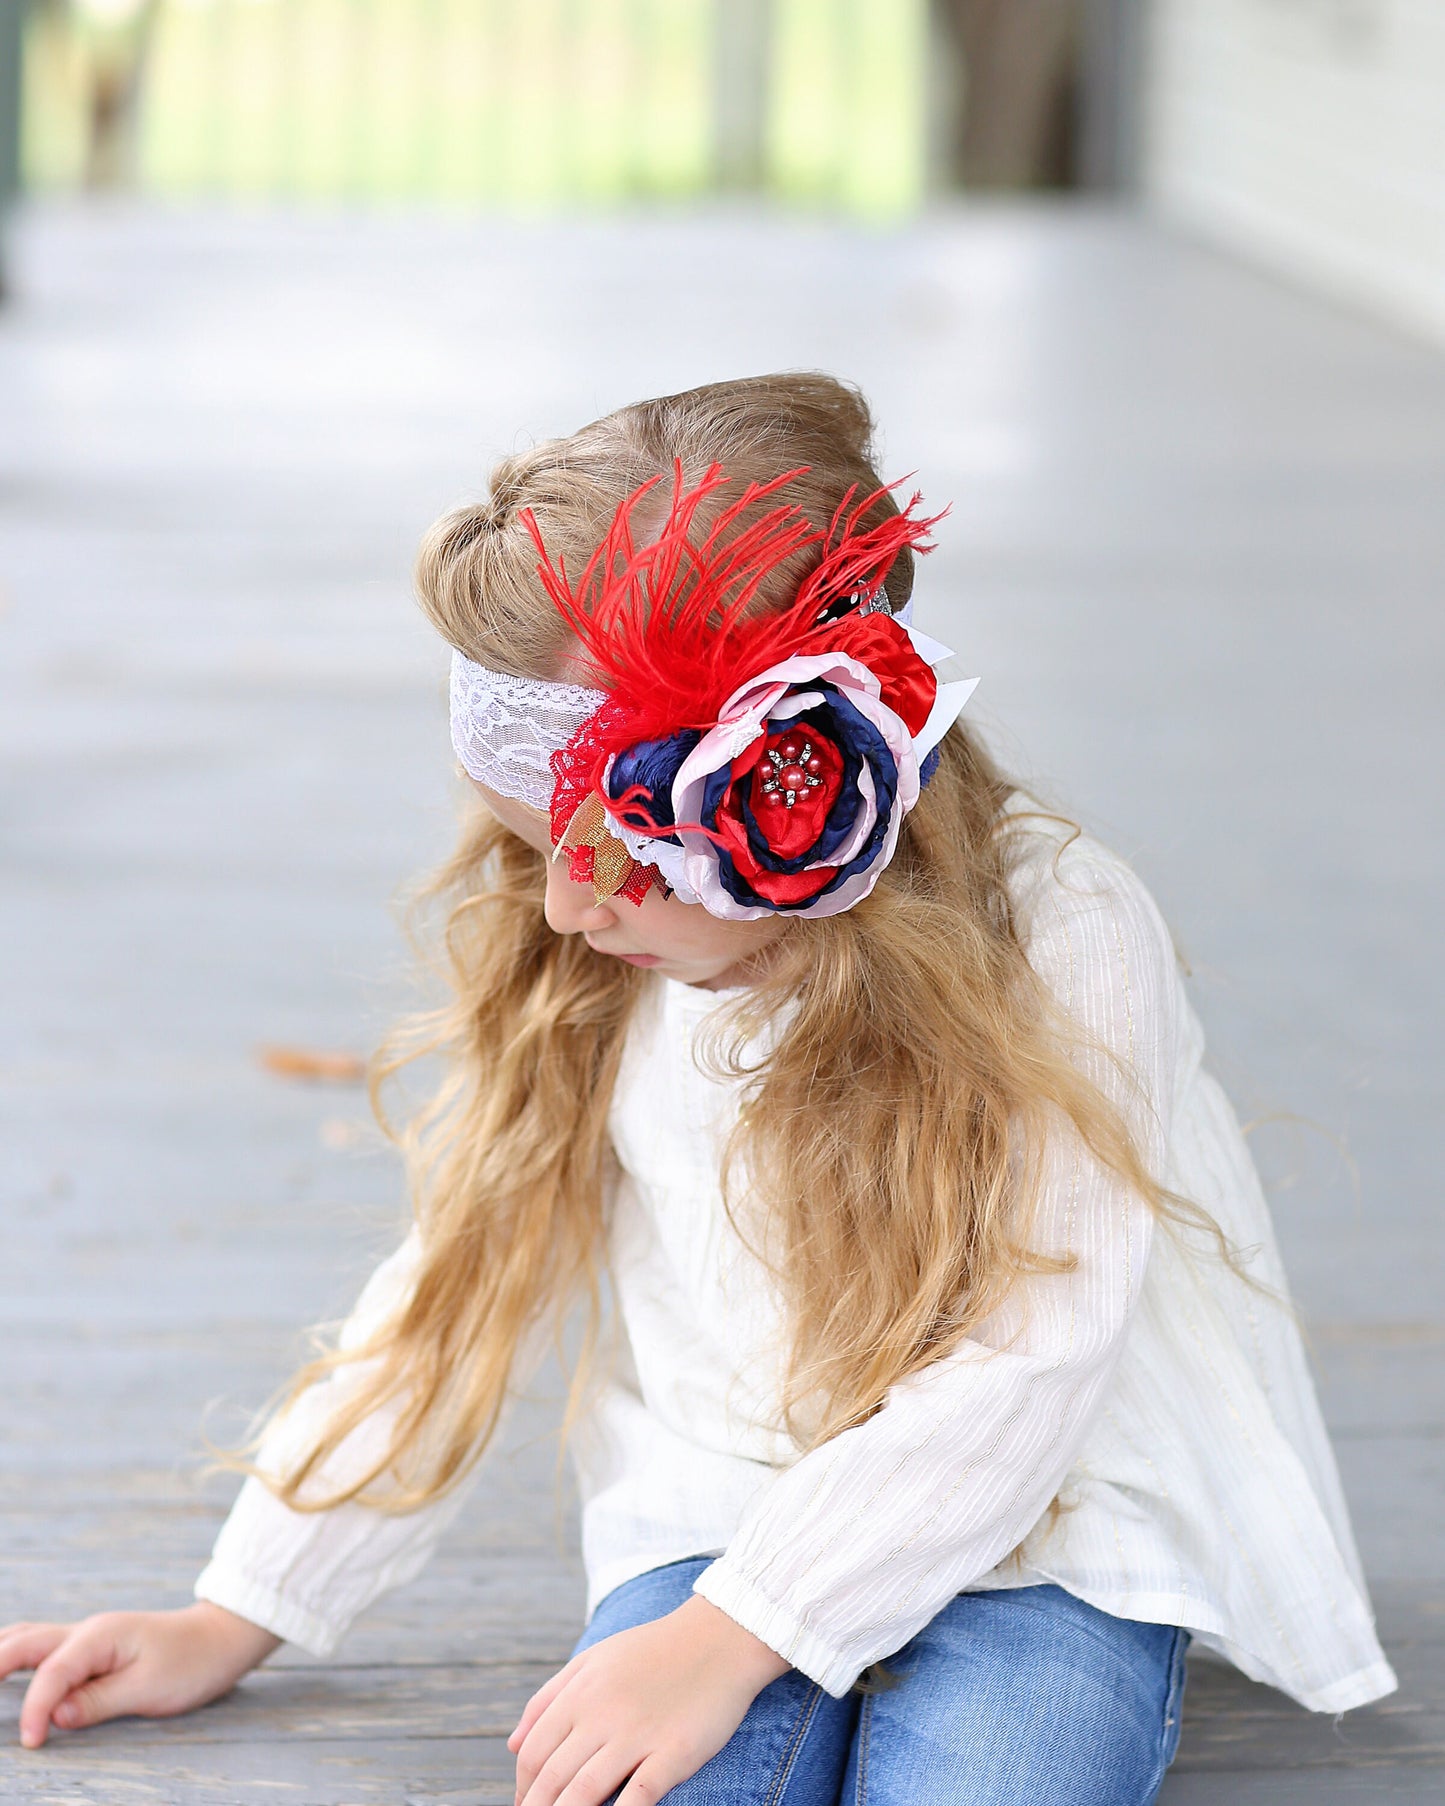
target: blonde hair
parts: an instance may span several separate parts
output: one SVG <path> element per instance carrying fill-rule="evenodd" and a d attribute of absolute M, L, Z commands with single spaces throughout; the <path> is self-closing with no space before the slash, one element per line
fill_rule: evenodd
<path fill-rule="evenodd" d="M 1009 898 L 1019 819 L 1003 807 L 1013 787 L 961 721 L 944 738 L 935 775 L 903 823 L 895 855 L 868 898 L 832 918 L 791 918 L 760 981 L 716 1011 L 705 1057 L 744 1083 L 720 1178 L 731 1213 L 737 1164 L 745 1164 L 785 1309 L 786 1351 L 778 1414 L 801 1448 L 824 1442 L 877 1410 L 892 1385 L 947 1354 L 988 1316 L 1022 1273 L 1061 1268 L 1029 1250 L 1044 1142 L 1064 1116 L 1096 1157 L 1160 1212 L 1183 1207 L 1148 1171 L 1117 1103 L 1080 1070 L 1063 1023 L 1024 955 Z M 573 1372 L 569 1419 L 582 1404 L 599 1317 L 610 1101 L 627 1027 L 649 975 L 551 931 L 543 919 L 543 858 L 479 806 L 426 894 L 446 912 L 440 947 L 451 1000 L 399 1032 L 373 1063 L 373 1103 L 386 1082 L 423 1053 L 446 1058 L 438 1091 L 395 1135 L 409 1161 L 422 1246 L 415 1284 L 385 1324 L 360 1346 L 324 1353 L 295 1375 L 282 1409 L 316 1380 L 350 1367 L 351 1386 L 283 1476 L 262 1476 L 289 1506 L 323 1510 L 350 1498 L 401 1513 L 447 1491 L 470 1469 L 496 1428 L 520 1347 L 584 1299 L 589 1336 Z M 680 459 L 689 478 L 720 462 L 732 489 L 807 464 L 792 494 L 823 522 L 852 483 L 874 491 L 868 407 L 853 389 L 822 375 L 780 375 L 723 383 L 624 408 L 573 433 L 503 460 L 492 474 L 489 500 L 452 511 L 428 532 L 416 566 L 421 603 L 446 638 L 481 663 L 527 675 L 554 675 L 569 636 L 536 580 L 536 549 L 516 515 L 530 506 L 551 552 L 579 570 L 624 496 Z M 394 1413 L 388 1446 L 342 1484 L 318 1487 L 324 1465 L 362 1421 L 385 1406 Z M 911 587 L 912 561 L 904 554 L 886 583 L 895 612 Z M 784 1024 L 764 1057 L 749 1067 L 741 1054 L 768 1022 Z M 815 548 L 759 604 L 782 607 Z"/>

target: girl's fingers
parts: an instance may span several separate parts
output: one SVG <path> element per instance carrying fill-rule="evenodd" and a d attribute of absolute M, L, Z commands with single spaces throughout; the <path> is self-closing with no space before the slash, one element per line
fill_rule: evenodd
<path fill-rule="evenodd" d="M 82 1626 L 63 1640 L 38 1666 L 23 1701 L 20 1717 L 20 1739 L 23 1746 L 30 1748 L 39 1747 L 46 1739 L 54 1711 L 59 1703 L 93 1676 L 106 1674 L 117 1665 L 114 1639 L 97 1627 Z"/>
<path fill-rule="evenodd" d="M 528 1733 L 517 1751 L 515 1806 L 538 1806 L 541 1795 L 534 1792 L 548 1763 L 570 1733 L 571 1726 L 555 1713 L 550 1715 L 544 1714 Z"/>
<path fill-rule="evenodd" d="M 539 1718 L 569 1679 L 573 1670 L 573 1663 L 569 1662 L 546 1682 L 527 1702 L 519 1722 L 507 1741 L 507 1749 L 516 1755 Z"/>
<path fill-rule="evenodd" d="M 571 1785 L 587 1763 L 598 1754 L 599 1744 L 597 1736 L 589 1737 L 579 1731 L 572 1731 L 551 1752 L 540 1765 L 530 1785 L 521 1795 L 521 1806 L 557 1806 L 557 1802 L 570 1792 Z M 605 1792 L 591 1797 L 588 1806 L 599 1806 L 607 1797 Z"/>
<path fill-rule="evenodd" d="M 671 1772 L 660 1757 L 650 1756 L 638 1767 L 619 1796 L 615 1806 L 654 1806 L 669 1789 L 685 1777 Z"/>
<path fill-rule="evenodd" d="M 616 1752 L 602 1749 L 585 1762 L 558 1798 L 555 1806 L 603 1806 L 633 1771 L 635 1763 L 619 1757 Z"/>
<path fill-rule="evenodd" d="M 60 1624 L 27 1624 L 10 1625 L 0 1636 L 0 1679 L 20 1670 L 37 1668 L 69 1634 L 72 1626 Z"/>
<path fill-rule="evenodd" d="M 67 1694 L 51 1713 L 54 1723 L 67 1730 L 84 1728 L 136 1709 L 139 1702 L 132 1669 L 126 1668 L 84 1683 Z"/>
<path fill-rule="evenodd" d="M 545 1709 L 521 1738 L 514 1751 L 516 1758 L 515 1806 L 522 1806 L 547 1761 L 570 1733 L 571 1725 L 560 1709 Z M 514 1738 L 522 1733 L 523 1727 L 520 1723 Z"/>

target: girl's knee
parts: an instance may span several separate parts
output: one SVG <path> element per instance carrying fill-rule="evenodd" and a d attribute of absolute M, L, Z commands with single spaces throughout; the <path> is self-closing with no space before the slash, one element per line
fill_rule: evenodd
<path fill-rule="evenodd" d="M 1153 1801 L 1177 1745 L 1187 1634 L 1174 1628 L 1114 1619 L 1053 1588 L 1030 1588 L 1011 1593 L 962 1595 L 889 1664 L 896 1684 L 869 1701 L 844 1797 L 845 1806 L 1135 1806 Z"/>

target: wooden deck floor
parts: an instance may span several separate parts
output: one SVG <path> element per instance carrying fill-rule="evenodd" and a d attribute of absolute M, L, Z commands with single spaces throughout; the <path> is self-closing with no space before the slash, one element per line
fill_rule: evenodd
<path fill-rule="evenodd" d="M 364 1050 L 407 993 L 389 897 L 448 844 L 451 814 L 440 651 L 407 602 L 408 559 L 424 523 L 523 435 L 564 429 L 622 400 L 763 367 L 826 367 L 860 380 L 880 409 L 890 471 L 920 470 L 930 500 L 956 507 L 919 587 L 919 621 L 965 653 L 1004 749 L 1138 863 L 1188 950 L 1219 1066 L 1245 1115 L 1294 1110 L 1345 1142 L 1276 1123 L 1259 1145 L 1401 1693 L 1336 1725 L 1219 1669 L 1196 1667 L 1167 1806 L 1436 1801 L 1445 1793 L 1445 1542 L 1441 1535 L 1445 1360 L 1438 1164 L 1445 965 L 1434 952 L 1442 910 L 1445 359 L 1126 218 L 1045 210 L 967 212 L 884 233 L 740 215 L 542 227 L 449 220 L 183 216 L 124 211 L 35 213 L 16 242 L 17 303 L 0 317 L 1 1174 L 1 1620 L 184 1602 L 233 1488 L 196 1475 L 200 1423 L 228 1435 L 292 1365 L 302 1324 L 341 1312 L 400 1222 L 400 1183 L 353 1089 L 290 1085 L 257 1066 L 258 1043 Z M 510 1800 L 504 1737 L 525 1694 L 569 1648 L 581 1595 L 539 1400 L 429 1572 L 371 1612 L 331 1663 L 283 1654 L 225 1701 L 179 1722 L 118 1722 L 24 1754 L 12 1741 L 20 1684 L 0 1690 L 0 1801 L 230 1806 Z"/>

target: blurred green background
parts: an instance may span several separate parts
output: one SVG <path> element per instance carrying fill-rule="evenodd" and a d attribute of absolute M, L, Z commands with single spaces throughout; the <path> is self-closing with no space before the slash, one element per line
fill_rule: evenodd
<path fill-rule="evenodd" d="M 927 163 L 928 0 L 548 0 L 46 0 L 29 10 L 24 37 L 22 176 L 30 193 L 122 185 L 160 196 L 482 203 L 526 210 L 650 197 L 685 198 L 734 185 L 865 214 L 900 214 L 920 201 Z"/>

